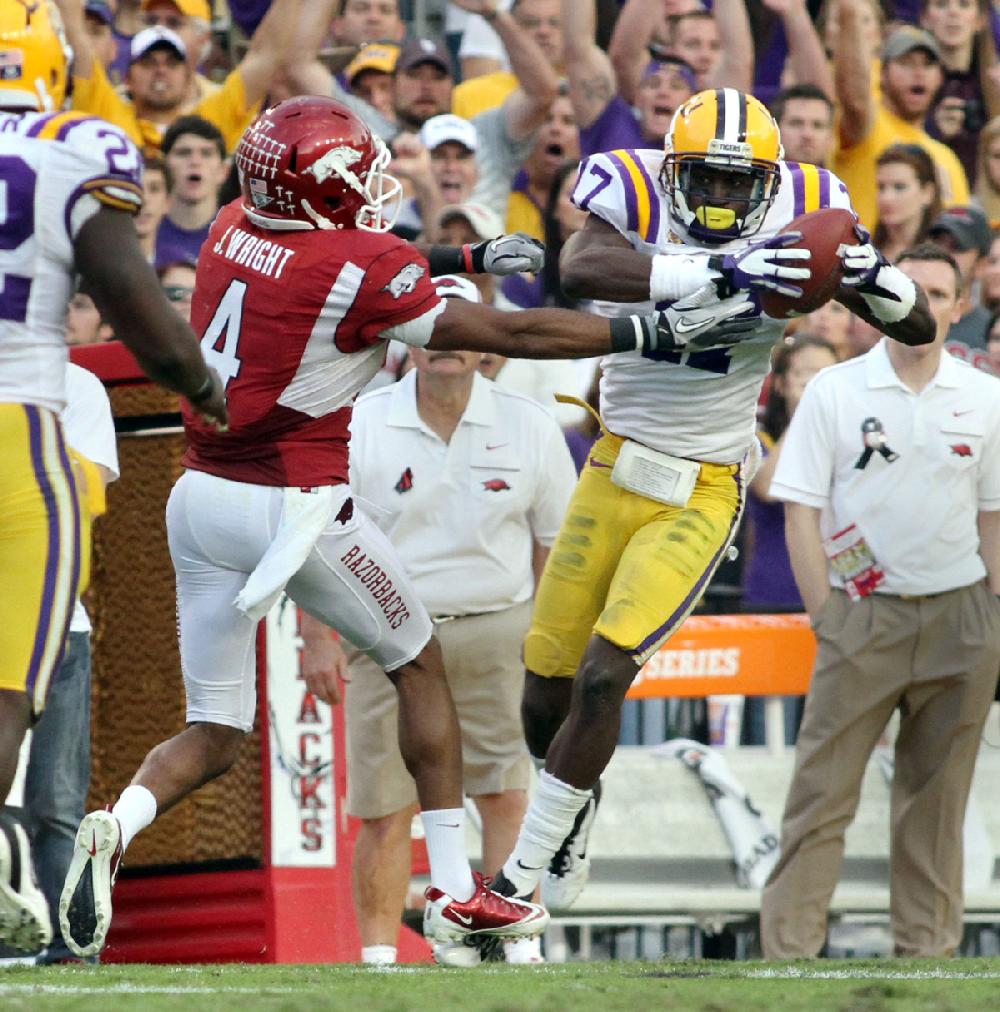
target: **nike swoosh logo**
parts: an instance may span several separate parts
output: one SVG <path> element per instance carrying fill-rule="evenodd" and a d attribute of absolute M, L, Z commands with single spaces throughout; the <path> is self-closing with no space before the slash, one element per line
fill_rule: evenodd
<path fill-rule="evenodd" d="M 959 417 L 966 414 L 971 413 L 972 409 L 968 409 L 963 411 L 953 411 L 952 413 L 954 417 Z"/>
<path fill-rule="evenodd" d="M 508 443 L 503 443 L 501 444 L 495 444 L 491 445 L 487 444 L 486 446 L 486 450 L 489 451 L 495 450 L 504 447 L 508 445 Z"/>
<path fill-rule="evenodd" d="M 543 866 L 533 867 L 523 864 L 518 858 L 516 863 L 519 868 L 526 871 L 536 871 L 541 870 Z"/>
<path fill-rule="evenodd" d="M 473 920 L 471 916 L 462 914 L 453 910 L 451 912 L 455 919 L 456 919 L 461 923 L 471 927 Z"/>
<path fill-rule="evenodd" d="M 460 824 L 441 824 L 441 828 L 460 828 Z"/>
<path fill-rule="evenodd" d="M 702 320 L 692 320 L 686 317 L 681 317 L 673 327 L 675 334 L 682 335 L 690 333 L 703 327 L 706 321 Z"/>
<path fill-rule="evenodd" d="M 591 466 L 599 468 L 611 468 L 612 465 L 605 463 L 599 461 L 592 457 L 590 457 L 589 462 Z"/>

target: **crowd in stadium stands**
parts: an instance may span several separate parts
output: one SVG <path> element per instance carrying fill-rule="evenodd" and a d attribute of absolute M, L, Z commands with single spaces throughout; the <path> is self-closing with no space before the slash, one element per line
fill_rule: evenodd
<path fill-rule="evenodd" d="M 587 216 L 569 200 L 581 156 L 624 148 L 659 147 L 678 106 L 700 89 L 733 87 L 752 92 L 768 105 L 780 126 L 786 161 L 827 167 L 843 180 L 864 226 L 891 260 L 920 242 L 934 242 L 952 254 L 961 272 L 960 307 L 946 349 L 988 373 L 1000 371 L 1000 6 L 981 0 L 623 0 L 309 0 L 140 0 L 57 0 L 74 53 L 71 107 L 107 118 L 143 148 L 145 206 L 136 223 L 142 249 L 178 312 L 188 316 L 199 250 L 218 207 L 239 194 L 231 157 L 238 138 L 264 105 L 297 94 L 331 95 L 357 111 L 392 148 L 391 173 L 403 182 L 405 197 L 395 230 L 403 238 L 460 244 L 521 230 L 547 243 L 548 260 L 538 276 L 472 277 L 482 301 L 506 311 L 547 305 L 598 311 L 585 292 L 560 285 L 559 252 Z M 790 322 L 760 406 L 760 436 L 766 460 L 750 491 L 739 565 L 716 578 L 740 588 L 744 611 L 801 610 L 784 537 L 783 505 L 768 490 L 805 383 L 822 368 L 869 351 L 881 335 L 834 302 Z M 598 362 L 530 362 L 487 355 L 479 368 L 490 381 L 543 403 L 562 427 L 579 471 L 598 429 L 579 401 L 597 405 Z M 81 344 L 114 339 L 84 289 L 72 298 L 66 341 Z M 375 386 L 395 383 L 410 369 L 406 346 L 393 343 Z M 745 744 L 763 740 L 761 711 L 748 705 L 742 731 Z M 797 171 L 804 204 L 821 177 L 807 167 Z M 790 706 L 788 740 L 794 738 L 800 708 Z M 578 404 L 556 404 L 554 393 L 572 394 Z"/>

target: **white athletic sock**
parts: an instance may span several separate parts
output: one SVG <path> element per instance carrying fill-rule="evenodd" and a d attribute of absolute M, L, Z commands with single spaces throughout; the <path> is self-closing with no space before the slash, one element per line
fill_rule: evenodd
<path fill-rule="evenodd" d="M 397 947 L 390 945 L 373 945 L 361 947 L 362 963 L 376 965 L 390 965 L 396 963 L 397 951 Z"/>
<path fill-rule="evenodd" d="M 421 812 L 421 817 L 425 832 L 432 885 L 461 902 L 471 898 L 475 888 L 468 858 L 465 835 L 465 812 L 463 808 Z"/>
<path fill-rule="evenodd" d="M 503 874 L 515 887 L 517 896 L 532 895 L 553 857 L 573 827 L 577 814 L 592 794 L 591 790 L 572 787 L 543 770 L 539 776 L 538 787 L 525 816 L 515 848 L 503 866 Z"/>
<path fill-rule="evenodd" d="M 122 793 L 112 809 L 112 813 L 118 821 L 121 829 L 123 851 L 127 847 L 136 834 L 154 821 L 157 813 L 157 805 L 155 797 L 146 787 L 139 785 L 129 785 Z"/>

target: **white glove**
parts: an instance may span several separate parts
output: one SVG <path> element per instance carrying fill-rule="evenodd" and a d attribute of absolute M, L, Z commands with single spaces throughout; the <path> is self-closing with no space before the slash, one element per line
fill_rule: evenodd
<path fill-rule="evenodd" d="M 808 265 L 811 255 L 809 249 L 785 248 L 801 239 L 801 232 L 789 232 L 754 242 L 739 252 L 713 256 L 709 262 L 710 267 L 720 272 L 732 291 L 767 289 L 786 296 L 797 297 L 802 295 L 802 289 L 795 285 L 788 284 L 788 280 L 805 280 L 810 278 L 811 271 Z"/>
<path fill-rule="evenodd" d="M 704 286 L 691 295 L 674 303 L 654 318 L 657 332 L 655 347 L 661 350 L 699 350 L 736 343 L 753 333 L 759 324 L 759 316 L 753 303 L 743 292 L 720 300 L 717 295 L 715 285 L 712 283 Z"/>
<path fill-rule="evenodd" d="M 524 272 L 537 273 L 544 266 L 545 250 L 544 244 L 524 233 L 519 232 L 499 236 L 492 240 L 471 246 L 473 264 L 477 264 L 478 256 L 482 256 L 482 272 L 503 276 Z"/>
<path fill-rule="evenodd" d="M 890 263 L 882 253 L 872 245 L 868 231 L 859 224 L 855 224 L 855 231 L 859 240 L 859 245 L 841 244 L 837 251 L 843 266 L 842 285 L 858 292 L 878 319 L 887 323 L 898 322 L 907 316 L 915 303 L 916 291 L 913 281 L 901 271 Z"/>

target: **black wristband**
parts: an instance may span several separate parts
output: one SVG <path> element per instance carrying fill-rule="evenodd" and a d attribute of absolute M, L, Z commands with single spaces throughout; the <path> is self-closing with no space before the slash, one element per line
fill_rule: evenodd
<path fill-rule="evenodd" d="M 208 373 L 204 381 L 194 393 L 186 396 L 188 401 L 193 405 L 197 405 L 207 400 L 214 390 L 214 381 L 212 373 Z"/>
<path fill-rule="evenodd" d="M 461 247 L 438 245 L 432 245 L 427 258 L 432 277 L 448 274 L 462 273 L 466 271 Z"/>
<path fill-rule="evenodd" d="M 648 340 L 648 336 L 641 320 L 637 317 L 630 316 L 610 319 L 611 352 L 615 353 L 640 350 L 645 350 Z"/>

